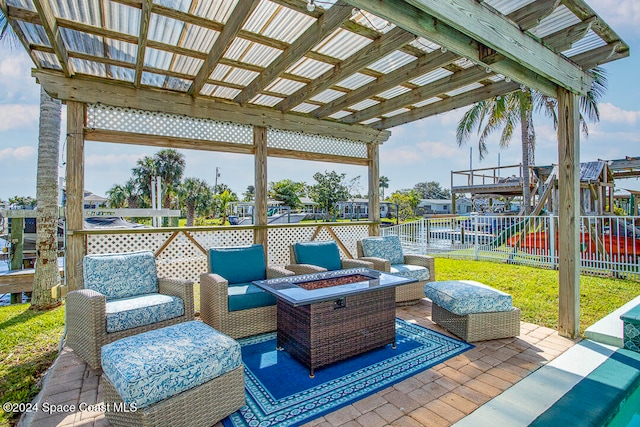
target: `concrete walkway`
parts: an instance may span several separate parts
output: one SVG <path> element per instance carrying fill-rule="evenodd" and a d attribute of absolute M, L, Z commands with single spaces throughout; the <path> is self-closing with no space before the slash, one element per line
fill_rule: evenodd
<path fill-rule="evenodd" d="M 311 422 L 306 426 L 337 427 L 430 426 L 449 426 L 463 419 L 473 412 L 573 346 L 575 342 L 558 336 L 555 330 L 521 322 L 521 333 L 519 337 L 474 343 L 476 347 L 468 351 L 368 397 Z M 47 375 L 41 392 L 36 400 L 40 408 L 54 409 L 58 412 L 48 412 L 41 410 L 24 417 L 19 425 L 35 427 L 68 426 L 109 426 L 99 405 L 103 402 L 100 383 L 100 371 L 91 369 L 70 350 L 65 347 Z M 447 333 L 431 321 L 431 302 L 423 298 L 417 305 L 397 308 L 397 316 L 440 332 Z"/>

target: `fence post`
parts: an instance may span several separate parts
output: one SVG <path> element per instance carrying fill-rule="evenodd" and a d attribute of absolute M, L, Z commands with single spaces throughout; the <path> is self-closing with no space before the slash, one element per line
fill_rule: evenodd
<path fill-rule="evenodd" d="M 421 219 L 422 223 L 422 230 L 424 230 L 425 234 L 424 245 L 424 249 L 423 253 L 426 254 L 429 245 L 430 221 L 431 220 L 423 218 Z"/>
<path fill-rule="evenodd" d="M 550 265 L 552 269 L 556 269 L 556 245 L 555 238 L 556 234 L 555 229 L 555 219 L 553 214 L 549 214 L 549 247 L 550 261 Z"/>
<path fill-rule="evenodd" d="M 473 219 L 474 239 L 474 252 L 476 262 L 479 258 L 478 253 L 478 241 L 479 225 L 478 216 L 476 215 L 472 217 Z"/>

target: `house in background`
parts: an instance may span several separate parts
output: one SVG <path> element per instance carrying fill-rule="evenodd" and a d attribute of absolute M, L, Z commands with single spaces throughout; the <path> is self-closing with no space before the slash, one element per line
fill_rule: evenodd
<path fill-rule="evenodd" d="M 416 208 L 421 209 L 422 215 L 452 214 L 452 204 L 451 199 L 422 199 Z M 463 197 L 456 200 L 456 214 L 469 214 L 472 210 L 472 205 L 471 200 L 465 197 Z"/>
<path fill-rule="evenodd" d="M 337 217 L 341 219 L 367 219 L 369 210 L 368 205 L 368 199 L 360 198 L 356 198 L 351 200 L 338 202 L 336 204 Z M 380 202 L 380 218 L 387 218 L 391 212 L 394 212 L 393 204 L 388 202 Z"/>

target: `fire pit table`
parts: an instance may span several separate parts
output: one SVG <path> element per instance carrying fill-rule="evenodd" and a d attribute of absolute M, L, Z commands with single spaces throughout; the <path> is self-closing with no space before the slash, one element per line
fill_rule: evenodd
<path fill-rule="evenodd" d="M 277 299 L 277 345 L 310 369 L 310 377 L 314 377 L 314 369 L 390 344 L 395 348 L 395 287 L 415 282 L 415 279 L 401 277 L 365 268 L 349 269 L 255 281 L 255 285 L 274 295 Z"/>

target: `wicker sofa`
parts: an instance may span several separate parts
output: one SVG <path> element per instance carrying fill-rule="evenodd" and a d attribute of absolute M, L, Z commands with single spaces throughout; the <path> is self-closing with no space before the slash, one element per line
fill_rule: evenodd
<path fill-rule="evenodd" d="M 210 326 L 234 338 L 246 337 L 276 330 L 277 324 L 276 298 L 253 285 L 251 281 L 294 275 L 294 273 L 281 267 L 267 266 L 263 246 L 258 244 L 248 246 L 234 247 L 219 247 L 209 249 L 209 272 L 200 275 L 201 319 Z"/>
<path fill-rule="evenodd" d="M 100 367 L 100 352 L 102 346 L 125 337 L 194 319 L 194 304 L 193 283 L 187 280 L 157 277 L 154 252 L 144 251 L 127 253 L 92 255 L 85 256 L 81 267 L 79 289 L 68 293 L 66 301 L 66 344 L 94 369 Z"/>
<path fill-rule="evenodd" d="M 373 263 L 368 261 L 351 259 L 341 259 L 338 247 L 336 241 L 312 241 L 295 243 L 290 246 L 290 258 L 291 264 L 287 265 L 285 268 L 298 274 L 308 274 L 320 272 L 351 268 L 374 268 Z"/>
<path fill-rule="evenodd" d="M 357 249 L 358 259 L 373 263 L 374 269 L 402 276 L 416 278 L 418 282 L 396 288 L 396 303 L 401 305 L 417 303 L 424 295 L 423 288 L 425 283 L 435 281 L 435 273 L 434 258 L 426 255 L 403 254 L 401 243 L 398 236 L 393 236 L 370 237 L 357 241 Z"/>

